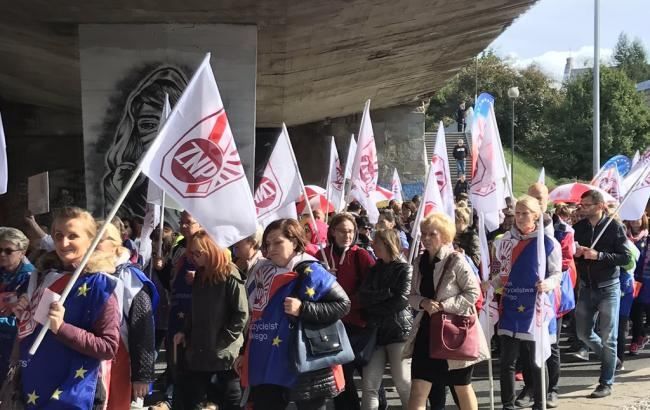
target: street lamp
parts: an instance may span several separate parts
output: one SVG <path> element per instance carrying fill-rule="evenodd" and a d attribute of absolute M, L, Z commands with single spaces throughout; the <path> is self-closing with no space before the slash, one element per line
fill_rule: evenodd
<path fill-rule="evenodd" d="M 514 134 L 515 118 L 515 114 L 514 109 L 515 101 L 520 95 L 518 87 L 512 87 L 508 89 L 508 96 L 511 100 L 511 112 L 512 116 L 511 129 L 511 188 L 514 192 Z"/>

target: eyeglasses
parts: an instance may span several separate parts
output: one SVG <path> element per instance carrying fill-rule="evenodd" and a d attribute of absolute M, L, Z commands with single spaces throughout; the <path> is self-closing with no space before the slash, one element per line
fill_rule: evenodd
<path fill-rule="evenodd" d="M 579 203 L 578 206 L 583 208 L 585 207 L 587 207 L 595 205 L 597 204 L 593 203 Z"/>
<path fill-rule="evenodd" d="M 21 250 L 17 249 L 5 248 L 0 248 L 0 254 L 4 253 L 6 255 L 10 255 L 15 252 L 19 252 Z"/>

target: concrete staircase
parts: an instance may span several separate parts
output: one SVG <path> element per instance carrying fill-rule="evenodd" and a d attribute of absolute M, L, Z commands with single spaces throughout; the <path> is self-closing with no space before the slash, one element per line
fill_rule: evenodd
<path fill-rule="evenodd" d="M 453 132 L 446 132 L 446 144 L 451 176 L 452 186 L 455 186 L 458 176 L 455 159 L 452 157 L 453 149 L 459 139 L 463 139 L 467 147 L 471 152 L 471 138 L 467 135 L 463 133 Z M 437 132 L 425 132 L 424 138 L 427 154 L 427 158 L 431 159 L 433 154 Z M 465 168 L 467 181 L 471 181 L 471 155 L 468 155 Z"/>

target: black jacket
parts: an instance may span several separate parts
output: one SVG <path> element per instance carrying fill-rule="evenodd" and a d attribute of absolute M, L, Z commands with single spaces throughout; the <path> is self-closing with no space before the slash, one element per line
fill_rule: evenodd
<path fill-rule="evenodd" d="M 457 233 L 453 244 L 462 249 L 465 253 L 472 261 L 474 263 L 475 267 L 479 267 L 480 261 L 480 244 L 478 234 L 473 228 L 467 228 L 465 231 Z"/>
<path fill-rule="evenodd" d="M 156 356 L 154 318 L 154 314 L 148 286 L 144 286 L 135 296 L 131 304 L 128 321 L 128 344 L 131 366 L 131 380 L 134 382 L 151 382 L 155 379 L 154 368 Z"/>
<path fill-rule="evenodd" d="M 624 227 L 614 219 L 606 229 L 604 233 L 595 246 L 594 249 L 599 252 L 599 260 L 587 260 L 583 257 L 575 257 L 576 267 L 581 280 L 585 285 L 593 287 L 603 287 L 614 283 L 618 283 L 619 273 L 619 267 L 628 263 L 630 257 L 625 248 L 626 236 Z M 594 229 L 588 219 L 583 219 L 574 225 L 574 238 L 576 243 L 582 246 L 590 247 L 593 241 L 599 234 L 607 222 L 608 216 L 603 216 Z"/>
<path fill-rule="evenodd" d="M 328 294 L 321 298 L 317 302 L 301 300 L 301 305 L 299 319 L 305 321 L 323 323 L 332 323 L 339 320 L 349 312 L 351 304 L 349 297 L 338 282 L 334 282 Z M 291 400 L 308 400 L 322 397 L 331 398 L 336 396 L 339 392 L 336 386 L 333 372 L 331 368 L 327 368 L 300 374 L 296 384 L 291 390 L 289 395 Z M 296 272 L 301 276 L 305 274 L 304 270 L 310 263 L 300 263 L 295 268 Z"/>
<path fill-rule="evenodd" d="M 379 260 L 370 270 L 360 289 L 360 300 L 366 314 L 370 326 L 378 327 L 377 338 L 377 345 L 383 345 L 404 342 L 412 328 L 413 318 L 409 308 L 408 297 L 410 293 L 412 270 L 410 265 L 401 261 L 394 261 L 387 263 Z"/>
<path fill-rule="evenodd" d="M 457 160 L 462 160 L 466 159 L 467 155 L 467 146 L 463 144 L 462 146 L 458 144 L 454 146 L 453 153 L 453 157 Z"/>
<path fill-rule="evenodd" d="M 467 180 L 463 181 L 457 180 L 457 181 L 454 188 L 454 195 L 457 199 L 461 193 L 468 193 L 469 191 L 469 183 Z"/>

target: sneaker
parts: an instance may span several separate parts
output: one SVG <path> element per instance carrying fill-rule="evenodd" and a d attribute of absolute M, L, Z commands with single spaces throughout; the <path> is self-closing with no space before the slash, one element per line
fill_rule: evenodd
<path fill-rule="evenodd" d="M 629 355 L 634 356 L 640 355 L 639 354 L 640 347 L 639 344 L 635 342 L 631 342 L 630 346 Z"/>
<path fill-rule="evenodd" d="M 578 359 L 585 361 L 588 361 L 589 359 L 589 350 L 585 348 L 581 348 L 576 352 L 572 354 L 572 355 Z"/>
<path fill-rule="evenodd" d="M 521 372 L 516 372 L 515 375 L 515 381 L 523 381 L 524 379 L 523 377 L 523 373 Z"/>
<path fill-rule="evenodd" d="M 592 398 L 603 398 L 611 395 L 612 391 L 611 386 L 600 384 L 599 384 L 595 390 L 587 397 Z"/>
<path fill-rule="evenodd" d="M 616 365 L 615 371 L 621 371 L 625 370 L 623 363 L 619 358 L 617 358 Z"/>
<path fill-rule="evenodd" d="M 515 401 L 515 405 L 519 408 L 527 408 L 532 406 L 534 402 L 534 400 L 532 396 L 532 392 L 529 392 L 529 391 L 525 386 L 517 397 Z"/>
<path fill-rule="evenodd" d="M 549 408 L 556 408 L 559 406 L 558 401 L 558 394 L 555 392 L 550 392 L 547 394 L 546 407 Z"/>
<path fill-rule="evenodd" d="M 148 407 L 148 410 L 171 410 L 171 408 L 170 404 L 166 401 L 161 401 L 152 406 Z"/>

